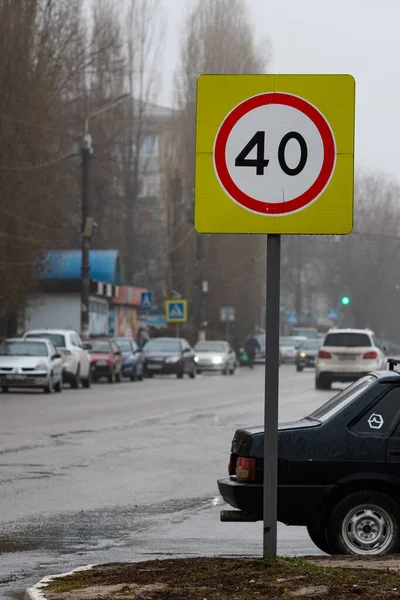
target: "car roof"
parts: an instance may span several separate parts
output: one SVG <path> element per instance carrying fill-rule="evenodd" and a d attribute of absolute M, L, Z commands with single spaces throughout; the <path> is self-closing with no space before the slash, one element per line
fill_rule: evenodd
<path fill-rule="evenodd" d="M 385 371 L 378 371 L 373 373 L 374 376 L 382 383 L 400 383 L 400 372 L 396 371 L 391 371 L 387 370 Z"/>
<path fill-rule="evenodd" d="M 200 343 L 207 344 L 219 344 L 223 343 L 225 344 L 229 343 L 225 340 L 198 340 L 198 342 L 196 342 L 196 344 Z"/>
<path fill-rule="evenodd" d="M 77 331 L 66 329 L 33 329 L 31 330 L 27 330 L 24 335 L 30 334 L 31 335 L 36 333 L 39 334 L 47 333 L 50 334 L 64 335 L 70 333 L 78 334 L 79 335 Z"/>
<path fill-rule="evenodd" d="M 180 341 L 184 338 L 170 337 L 154 337 L 156 338 L 151 338 L 148 340 L 146 341 L 154 341 L 152 340 L 159 341 Z"/>
<path fill-rule="evenodd" d="M 374 335 L 373 331 L 369 329 L 365 328 L 361 329 L 355 328 L 332 328 L 327 331 L 327 334 L 344 333 L 361 333 L 370 335 Z"/>
<path fill-rule="evenodd" d="M 34 342 L 45 343 L 45 344 L 52 343 L 48 340 L 43 338 L 29 338 L 29 340 L 25 340 L 24 338 L 7 338 L 3 341 L 8 342 L 14 342 L 29 343 Z"/>

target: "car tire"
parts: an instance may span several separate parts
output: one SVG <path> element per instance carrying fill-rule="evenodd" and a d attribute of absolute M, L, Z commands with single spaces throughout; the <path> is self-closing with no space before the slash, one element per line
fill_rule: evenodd
<path fill-rule="evenodd" d="M 190 371 L 189 376 L 192 380 L 193 379 L 195 378 L 197 373 L 196 366 L 194 365 L 191 372 Z"/>
<path fill-rule="evenodd" d="M 327 554 L 330 554 L 330 549 L 326 537 L 326 532 L 325 528 L 319 528 L 312 524 L 308 524 L 307 527 L 307 531 L 310 538 L 312 542 L 316 545 L 318 549 Z"/>
<path fill-rule="evenodd" d="M 130 380 L 131 382 L 135 382 L 138 378 L 136 375 L 136 373 L 132 373 L 130 376 Z"/>
<path fill-rule="evenodd" d="M 117 383 L 121 383 L 122 378 L 121 373 L 121 371 L 119 371 L 119 372 L 115 374 L 115 379 Z"/>
<path fill-rule="evenodd" d="M 318 390 L 330 390 L 331 388 L 331 381 L 325 377 L 321 375 L 317 375 L 315 381 L 315 388 Z"/>
<path fill-rule="evenodd" d="M 89 369 L 88 377 L 84 378 L 81 379 L 83 389 L 88 389 L 91 387 L 92 379 L 91 373 Z"/>
<path fill-rule="evenodd" d="M 152 378 L 154 377 L 154 373 L 150 372 L 147 372 L 146 377 L 148 378 Z"/>
<path fill-rule="evenodd" d="M 302 367 L 298 365 L 296 365 L 296 370 L 297 372 L 301 372 L 303 371 L 303 367 Z"/>
<path fill-rule="evenodd" d="M 331 554 L 354 555 L 362 556 L 372 555 L 376 556 L 393 553 L 397 553 L 400 547 L 400 507 L 391 497 L 383 493 L 372 490 L 362 490 L 348 495 L 340 500 L 333 509 L 326 527 L 326 537 Z"/>
<path fill-rule="evenodd" d="M 234 375 L 235 373 L 235 367 L 231 368 L 229 371 L 230 375 Z"/>
<path fill-rule="evenodd" d="M 8 393 L 9 389 L 8 386 L 2 386 L 2 392 L 4 393 Z"/>
<path fill-rule="evenodd" d="M 108 378 L 108 383 L 112 384 L 116 382 L 116 376 L 114 368 L 109 376 L 108 374 L 107 380 Z"/>
<path fill-rule="evenodd" d="M 176 375 L 178 379 L 183 379 L 184 377 L 184 375 L 185 373 L 183 368 L 182 371 L 178 372 Z"/>
<path fill-rule="evenodd" d="M 80 376 L 80 365 L 79 363 L 76 374 L 71 378 L 71 380 L 70 385 L 71 389 L 77 389 L 79 388 Z"/>
<path fill-rule="evenodd" d="M 60 379 L 54 386 L 54 390 L 59 393 L 61 393 L 63 389 L 63 382 L 61 377 Z"/>

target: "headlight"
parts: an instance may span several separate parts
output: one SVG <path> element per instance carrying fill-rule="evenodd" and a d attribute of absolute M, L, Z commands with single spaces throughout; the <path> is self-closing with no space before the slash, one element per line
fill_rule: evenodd
<path fill-rule="evenodd" d="M 180 360 L 180 356 L 171 356 L 166 359 L 167 364 L 168 363 L 172 363 L 177 362 Z"/>
<path fill-rule="evenodd" d="M 47 368 L 47 364 L 43 362 L 37 365 L 36 370 L 42 371 L 45 370 L 46 372 Z"/>
<path fill-rule="evenodd" d="M 196 356 L 195 355 L 194 360 L 196 363 L 199 361 L 199 358 Z"/>
<path fill-rule="evenodd" d="M 304 358 L 306 357 L 306 354 L 303 352 L 299 355 Z"/>
<path fill-rule="evenodd" d="M 213 364 L 218 365 L 216 364 L 221 364 L 223 362 L 222 357 L 218 356 L 214 356 L 212 360 Z"/>

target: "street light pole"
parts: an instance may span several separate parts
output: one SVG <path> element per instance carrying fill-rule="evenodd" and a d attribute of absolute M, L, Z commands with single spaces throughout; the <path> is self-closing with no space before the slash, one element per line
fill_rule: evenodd
<path fill-rule="evenodd" d="M 92 209 L 91 203 L 90 182 L 90 166 L 92 155 L 92 141 L 89 133 L 85 133 L 81 149 L 82 171 L 82 199 L 81 203 L 82 213 L 81 236 L 81 246 L 82 258 L 81 269 L 82 273 L 81 292 L 81 334 L 83 339 L 89 339 L 89 309 L 90 287 L 90 264 L 89 260 L 91 225 L 90 217 Z"/>
<path fill-rule="evenodd" d="M 85 120 L 84 133 L 81 146 L 82 174 L 82 194 L 81 209 L 82 213 L 81 234 L 81 335 L 83 339 L 89 339 L 89 323 L 90 275 L 90 243 L 94 222 L 92 215 L 92 208 L 90 188 L 90 168 L 93 151 L 92 144 L 92 140 L 89 130 L 89 122 L 92 117 L 103 113 L 109 110 L 131 95 L 129 94 L 123 94 L 114 100 L 107 103 L 87 116 Z"/>

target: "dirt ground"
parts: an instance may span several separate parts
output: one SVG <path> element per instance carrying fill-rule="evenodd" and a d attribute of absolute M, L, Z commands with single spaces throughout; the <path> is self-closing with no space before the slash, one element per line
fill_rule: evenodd
<path fill-rule="evenodd" d="M 367 600 L 400 599 L 400 556 L 390 556 L 386 558 L 374 559 L 315 557 L 300 560 L 290 558 L 262 559 L 198 558 L 164 560 L 104 565 L 63 578 L 56 578 L 44 591 L 47 600 L 270 600 L 311 599 L 350 600 L 363 599 Z"/>

